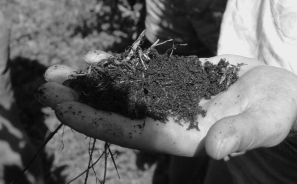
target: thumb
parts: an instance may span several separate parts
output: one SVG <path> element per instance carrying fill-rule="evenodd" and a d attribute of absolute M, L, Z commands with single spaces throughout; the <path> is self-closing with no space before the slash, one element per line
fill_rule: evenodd
<path fill-rule="evenodd" d="M 246 112 L 239 115 L 231 116 L 222 119 L 215 123 L 210 129 L 206 136 L 205 141 L 205 147 L 207 154 L 211 157 L 215 159 L 221 159 L 238 152 L 244 152 L 255 148 L 262 147 L 267 147 L 274 146 L 280 143 L 286 137 L 289 132 L 290 128 L 285 126 L 281 128 L 275 125 L 283 118 L 277 118 L 273 119 L 268 116 L 264 116 L 258 115 L 262 113 L 252 112 Z"/>

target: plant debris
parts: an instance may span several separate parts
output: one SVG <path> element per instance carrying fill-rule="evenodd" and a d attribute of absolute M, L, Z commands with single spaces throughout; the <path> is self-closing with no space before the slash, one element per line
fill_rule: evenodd
<path fill-rule="evenodd" d="M 139 46 L 143 37 L 143 32 L 129 49 L 122 53 L 116 54 L 100 61 L 95 63 L 88 63 L 88 67 L 84 70 L 77 71 L 65 84 L 74 89 L 81 91 L 80 101 L 97 109 L 117 113 L 135 119 L 141 119 L 149 117 L 166 123 L 167 117 L 172 116 L 177 123 L 184 122 L 189 123 L 189 129 L 194 128 L 198 129 L 198 114 L 205 116 L 207 112 L 198 105 L 202 98 L 209 99 L 213 96 L 225 90 L 238 79 L 238 72 L 243 64 L 233 65 L 229 64 L 223 57 L 218 64 L 213 64 L 207 61 L 203 64 L 197 56 L 178 56 L 172 55 L 172 51 L 176 48 L 172 48 L 163 54 L 159 54 L 155 47 L 163 43 L 155 43 L 149 48 L 144 50 Z"/>

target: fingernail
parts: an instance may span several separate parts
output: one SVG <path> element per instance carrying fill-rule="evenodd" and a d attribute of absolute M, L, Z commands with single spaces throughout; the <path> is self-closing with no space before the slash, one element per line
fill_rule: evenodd
<path fill-rule="evenodd" d="M 223 140 L 222 141 L 219 147 L 218 152 L 216 158 L 217 159 L 221 159 L 236 151 L 237 151 L 239 145 L 239 141 L 237 136 L 233 136 L 229 137 Z"/>

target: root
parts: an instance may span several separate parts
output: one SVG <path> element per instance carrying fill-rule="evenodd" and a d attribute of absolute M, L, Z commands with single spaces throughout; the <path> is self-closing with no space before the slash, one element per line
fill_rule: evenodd
<path fill-rule="evenodd" d="M 93 153 L 95 147 L 96 139 L 93 139 L 93 142 L 91 150 L 89 152 L 90 158 L 89 156 L 88 168 L 90 167 L 91 165 Z M 87 170 L 85 180 L 85 184 L 87 184 L 88 177 L 89 171 L 89 169 L 88 169 Z"/>
<path fill-rule="evenodd" d="M 91 166 L 88 166 L 88 168 L 77 176 L 67 183 L 69 184 L 76 180 L 80 177 L 87 172 L 88 172 L 89 168 L 90 169 L 97 164 L 100 160 L 106 153 L 106 151 L 104 151 L 98 158 Z"/>
<path fill-rule="evenodd" d="M 36 153 L 30 161 L 22 171 L 20 175 L 12 182 L 12 184 L 16 184 L 21 176 L 25 173 L 37 157 L 44 148 L 46 145 L 53 137 L 63 125 L 61 122 L 60 124 L 48 137 L 40 147 Z"/>

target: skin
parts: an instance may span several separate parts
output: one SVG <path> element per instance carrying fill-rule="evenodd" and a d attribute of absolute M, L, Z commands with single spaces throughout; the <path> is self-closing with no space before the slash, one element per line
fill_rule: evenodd
<path fill-rule="evenodd" d="M 39 93 L 35 96 L 40 102 L 49 106 L 55 110 L 58 119 L 75 130 L 89 136 L 125 147 L 154 152 L 160 152 L 175 155 L 192 157 L 206 154 L 215 159 L 228 158 L 255 148 L 275 146 L 284 140 L 295 126 L 295 122 L 297 115 L 297 76 L 289 71 L 280 68 L 264 65 L 261 61 L 234 55 L 223 55 L 210 58 L 203 58 L 202 62 L 208 61 L 216 63 L 223 57 L 232 64 L 245 63 L 239 74 L 240 79 L 226 91 L 219 94 L 213 97 L 209 100 L 204 100 L 199 104 L 208 112 L 205 117 L 198 117 L 200 131 L 194 130 L 187 130 L 187 125 L 181 126 L 174 122 L 173 118 L 169 116 L 167 124 L 162 123 L 149 118 L 142 120 L 132 120 L 114 113 L 99 111 L 77 101 L 77 92 L 70 90 L 65 86 L 61 85 L 61 77 L 67 79 L 72 70 L 69 68 L 65 70 L 58 68 L 59 80 L 55 80 L 56 74 L 52 68 L 49 68 L 45 77 L 48 82 L 39 88 L 47 93 Z M 61 98 L 55 96 L 62 93 Z M 56 85 L 60 85 L 58 91 Z"/>

